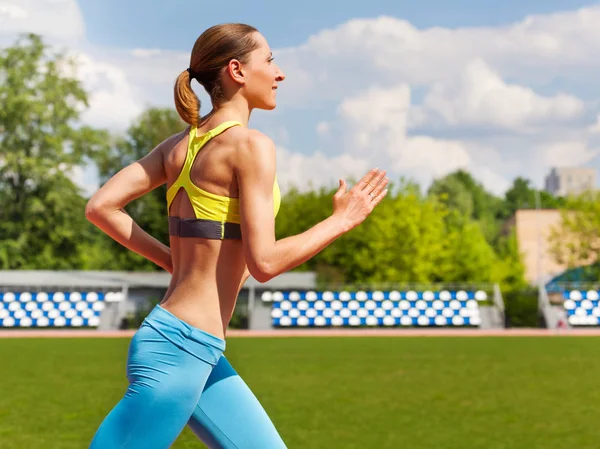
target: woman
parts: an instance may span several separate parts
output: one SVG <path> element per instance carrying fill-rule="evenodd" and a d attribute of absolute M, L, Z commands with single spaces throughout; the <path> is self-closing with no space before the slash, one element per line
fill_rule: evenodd
<path fill-rule="evenodd" d="M 240 288 L 250 274 L 260 282 L 264 282 L 305 262 L 343 234 L 360 224 L 387 193 L 385 172 L 374 169 L 349 191 L 342 179 L 333 200 L 333 214 L 302 234 L 275 241 L 274 222 L 280 206 L 280 193 L 276 176 L 275 146 L 268 137 L 247 127 L 251 111 L 256 108 L 270 110 L 276 107 L 276 88 L 286 77 L 275 63 L 265 38 L 253 27 L 241 24 L 225 24 L 210 28 L 199 37 L 192 51 L 190 67 L 179 75 L 174 88 L 176 110 L 191 127 L 163 141 L 145 157 L 120 171 L 95 193 L 86 206 L 86 217 L 113 239 L 172 273 L 171 282 L 163 300 L 149 315 L 131 341 L 127 364 L 129 386 L 125 395 L 101 424 L 91 444 L 91 449 L 164 449 L 169 447 L 187 424 L 209 448 L 286 448 L 284 443 L 261 405 L 224 356 L 226 331 Z M 170 240 L 170 249 L 140 229 L 122 209 L 128 203 L 164 183 L 168 185 L 167 199 Z M 189 84 L 196 79 L 210 95 L 213 110 L 203 118 L 199 116 L 200 103 Z"/>

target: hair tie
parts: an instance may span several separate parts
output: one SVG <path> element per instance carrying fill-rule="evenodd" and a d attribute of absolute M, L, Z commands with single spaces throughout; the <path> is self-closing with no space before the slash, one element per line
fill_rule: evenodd
<path fill-rule="evenodd" d="M 191 80 L 196 78 L 196 76 L 191 69 L 192 68 L 187 68 L 187 72 L 189 73 L 190 82 Z"/>

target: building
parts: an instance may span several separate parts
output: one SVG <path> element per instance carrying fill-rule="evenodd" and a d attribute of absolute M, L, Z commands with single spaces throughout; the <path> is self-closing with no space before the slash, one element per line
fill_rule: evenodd
<path fill-rule="evenodd" d="M 553 168 L 549 174 L 545 179 L 545 190 L 550 193 L 556 196 L 566 196 L 572 194 L 576 195 L 582 193 L 587 190 L 596 189 L 596 170 L 592 168 L 574 167 L 561 167 L 559 168 Z"/>
<path fill-rule="evenodd" d="M 562 273 L 566 267 L 556 262 L 550 254 L 548 241 L 552 228 L 559 225 L 561 220 L 560 213 L 558 210 L 517 210 L 515 214 L 507 223 L 508 227 L 514 227 L 519 251 L 521 254 L 525 270 L 525 278 L 529 283 L 534 284 L 541 280 L 545 282 L 558 274 Z"/>
<path fill-rule="evenodd" d="M 521 254 L 525 270 L 525 278 L 530 284 L 535 284 L 539 281 L 545 283 L 569 269 L 568 265 L 558 263 L 551 254 L 549 238 L 553 229 L 561 225 L 561 211 L 553 209 L 543 209 L 541 210 L 517 210 L 515 214 L 506 224 L 506 228 L 514 228 L 515 230 L 518 247 Z M 580 261 L 577 265 L 586 265 L 593 262 L 593 259 Z"/>

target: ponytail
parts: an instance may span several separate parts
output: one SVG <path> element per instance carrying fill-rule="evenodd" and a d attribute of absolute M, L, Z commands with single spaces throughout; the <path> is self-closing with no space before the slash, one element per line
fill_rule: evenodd
<path fill-rule="evenodd" d="M 190 71 L 184 70 L 178 77 L 175 83 L 174 90 L 174 99 L 176 109 L 182 120 L 192 126 L 197 126 L 200 118 L 200 101 L 199 99 L 191 87 Z"/>

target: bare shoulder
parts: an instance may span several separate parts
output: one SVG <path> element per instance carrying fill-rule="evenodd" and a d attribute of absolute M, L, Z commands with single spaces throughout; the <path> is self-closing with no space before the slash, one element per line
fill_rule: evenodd
<path fill-rule="evenodd" d="M 168 137 L 156 146 L 162 151 L 169 151 L 185 138 L 189 133 L 189 127 L 184 130 L 178 133 L 172 135 Z"/>
<path fill-rule="evenodd" d="M 255 168 L 259 166 L 267 168 L 275 164 L 275 153 L 276 155 L 275 145 L 272 139 L 259 131 L 254 129 L 242 128 L 238 128 L 234 137 L 236 141 L 236 161 L 239 169 L 242 170 L 245 168 Z"/>

